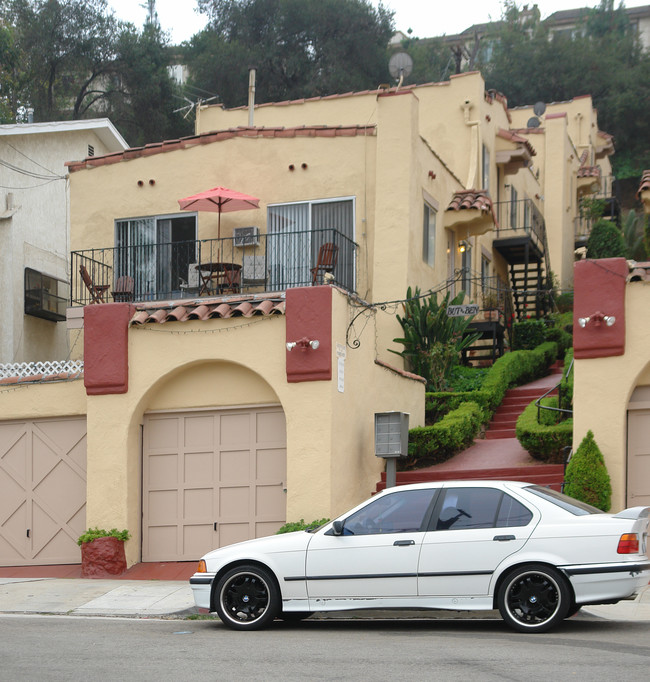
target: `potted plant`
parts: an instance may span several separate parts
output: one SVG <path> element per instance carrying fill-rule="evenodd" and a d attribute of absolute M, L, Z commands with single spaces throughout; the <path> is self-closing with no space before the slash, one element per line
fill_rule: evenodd
<path fill-rule="evenodd" d="M 128 530 L 119 531 L 114 528 L 109 531 L 95 527 L 90 528 L 81 535 L 77 541 L 81 548 L 82 563 L 81 578 L 100 578 L 120 575 L 126 571 L 126 564 L 124 542 L 131 538 Z"/>
<path fill-rule="evenodd" d="M 498 321 L 499 315 L 499 304 L 498 295 L 495 293 L 488 293 L 483 295 L 483 312 L 484 316 L 487 321 Z"/>

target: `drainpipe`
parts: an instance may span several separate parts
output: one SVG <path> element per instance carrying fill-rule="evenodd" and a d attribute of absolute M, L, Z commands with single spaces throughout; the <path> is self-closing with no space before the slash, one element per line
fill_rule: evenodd
<path fill-rule="evenodd" d="M 467 98 L 462 105 L 465 125 L 471 127 L 470 146 L 470 159 L 468 175 L 466 185 L 466 189 L 479 189 L 476 184 L 478 179 L 478 158 L 480 149 L 479 130 L 479 120 L 470 121 L 470 110 L 473 105 Z"/>
<path fill-rule="evenodd" d="M 255 68 L 249 68 L 248 106 L 248 127 L 254 127 L 254 116 L 255 94 L 255 90 L 256 72 Z"/>

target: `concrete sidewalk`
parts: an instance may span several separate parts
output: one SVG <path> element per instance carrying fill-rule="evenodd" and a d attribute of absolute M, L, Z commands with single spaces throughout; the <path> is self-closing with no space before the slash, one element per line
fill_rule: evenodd
<path fill-rule="evenodd" d="M 93 616 L 113 616 L 151 618 L 183 618 L 197 613 L 189 583 L 184 581 L 151 581 L 141 580 L 125 581 L 45 578 L 0 578 L 0 613 L 21 614 L 43 614 Z M 610 620 L 650 622 L 650 586 L 644 588 L 634 601 L 624 601 L 614 605 L 583 607 L 582 613 Z M 318 618 L 382 617 L 387 618 L 431 617 L 454 618 L 499 617 L 497 612 L 464 612 L 450 611 L 386 612 L 356 611 L 319 614 Z"/>

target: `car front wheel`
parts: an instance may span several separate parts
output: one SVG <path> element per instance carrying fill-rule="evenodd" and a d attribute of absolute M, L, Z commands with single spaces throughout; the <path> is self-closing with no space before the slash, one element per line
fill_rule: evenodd
<path fill-rule="evenodd" d="M 570 591 L 563 576 L 553 568 L 541 565 L 529 565 L 515 568 L 507 574 L 501 584 L 497 594 L 497 604 L 502 617 L 509 626 L 520 632 L 546 632 L 566 617 L 572 603 Z"/>
<path fill-rule="evenodd" d="M 281 600 L 278 587 L 271 573 L 262 567 L 250 565 L 243 565 L 231 569 L 220 578 L 217 584 L 215 594 L 215 610 L 225 625 L 235 630 L 256 630 L 265 627 L 272 622 L 280 610 Z"/>

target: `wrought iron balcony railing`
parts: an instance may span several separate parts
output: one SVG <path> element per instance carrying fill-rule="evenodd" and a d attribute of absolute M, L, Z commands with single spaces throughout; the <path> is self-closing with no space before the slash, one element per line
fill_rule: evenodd
<path fill-rule="evenodd" d="M 523 200 L 498 202 L 494 204 L 498 223 L 497 238 L 513 237 L 522 234 L 529 234 L 538 244 L 543 245 L 545 241 L 545 222 L 541 213 L 531 199 L 521 199 Z"/>
<path fill-rule="evenodd" d="M 323 277 L 352 292 L 356 291 L 356 260 L 357 244 L 336 229 L 322 229 L 309 231 L 262 234 L 258 236 L 130 245 L 71 252 L 71 306 L 83 306 L 94 302 L 129 301 L 138 302 L 190 298 L 205 295 L 283 291 L 290 288 L 323 283 Z"/>

